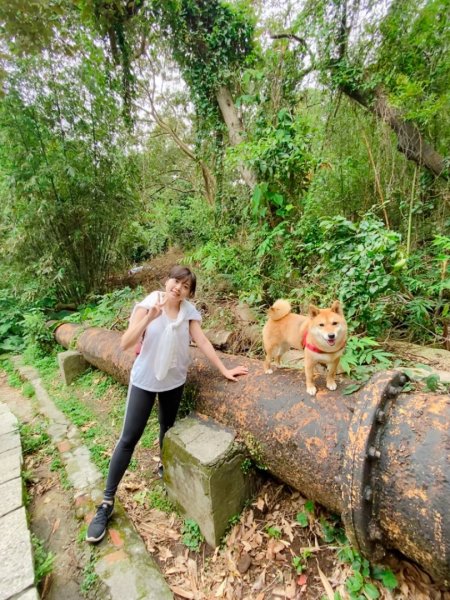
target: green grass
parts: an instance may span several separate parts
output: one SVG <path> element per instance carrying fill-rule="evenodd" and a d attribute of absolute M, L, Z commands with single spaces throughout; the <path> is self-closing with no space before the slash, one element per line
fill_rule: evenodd
<path fill-rule="evenodd" d="M 98 576 L 95 572 L 95 565 L 97 561 L 97 555 L 96 550 L 94 547 L 91 551 L 90 557 L 83 570 L 83 577 L 80 586 L 80 590 L 83 596 L 86 596 L 98 582 Z"/>
<path fill-rule="evenodd" d="M 204 540 L 204 538 L 200 531 L 198 524 L 192 519 L 185 519 L 182 529 L 182 543 L 188 548 L 193 551 L 198 552 L 202 543 Z"/>
<path fill-rule="evenodd" d="M 117 382 L 110 376 L 97 370 L 95 370 L 91 367 L 88 371 L 76 379 L 76 384 L 82 388 L 91 390 L 95 398 L 99 398 L 105 395 L 110 389 L 118 386 Z"/>
<path fill-rule="evenodd" d="M 46 550 L 43 541 L 34 534 L 31 534 L 31 538 L 33 549 L 35 576 L 35 583 L 37 585 L 48 575 L 52 572 L 54 564 L 55 556 L 52 552 Z"/>
<path fill-rule="evenodd" d="M 133 496 L 133 500 L 139 504 L 144 505 L 149 508 L 155 508 L 161 511 L 169 514 L 173 512 L 177 513 L 177 510 L 175 506 L 169 499 L 166 490 L 162 485 L 157 483 L 150 489 L 145 489 L 138 492 Z"/>
<path fill-rule="evenodd" d="M 156 413 L 156 411 L 152 411 L 146 427 L 140 441 L 141 446 L 144 448 L 151 448 L 158 437 L 159 433 L 159 425 Z"/>
<path fill-rule="evenodd" d="M 88 524 L 87 523 L 83 523 L 80 527 L 78 532 L 77 535 L 77 542 L 84 545 L 85 544 L 85 540 L 88 528 Z"/>
<path fill-rule="evenodd" d="M 21 388 L 23 383 L 19 373 L 15 372 L 11 373 L 9 373 L 8 376 L 7 381 L 10 386 L 16 388 Z"/>
<path fill-rule="evenodd" d="M 23 383 L 21 391 L 24 396 L 28 398 L 32 398 L 35 394 L 35 390 L 33 386 L 30 382 L 27 382 Z"/>
<path fill-rule="evenodd" d="M 16 388 L 21 388 L 23 383 L 23 382 L 19 374 L 16 370 L 14 364 L 8 356 L 5 356 L 0 359 L 0 369 L 7 374 L 7 381 L 10 386 Z"/>
<path fill-rule="evenodd" d="M 50 465 L 50 471 L 58 473 L 62 487 L 66 490 L 70 489 L 72 486 L 68 478 L 66 469 L 62 461 L 58 451 L 54 448 L 53 454 L 53 458 Z"/>
<path fill-rule="evenodd" d="M 19 430 L 23 453 L 25 455 L 34 453 L 46 449 L 50 443 L 50 438 L 46 430 L 47 425 L 45 421 L 41 420 L 40 421 L 23 424 L 23 423 L 19 425 Z"/>
<path fill-rule="evenodd" d="M 169 499 L 166 491 L 164 487 L 160 484 L 156 484 L 151 490 L 148 494 L 149 502 L 151 507 L 158 509 L 164 512 L 169 513 L 176 512 L 176 509 L 174 505 Z"/>

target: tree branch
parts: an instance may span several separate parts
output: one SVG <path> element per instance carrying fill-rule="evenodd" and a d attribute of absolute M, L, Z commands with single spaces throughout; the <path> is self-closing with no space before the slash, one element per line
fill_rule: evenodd
<path fill-rule="evenodd" d="M 432 172 L 437 177 L 449 178 L 444 158 L 429 144 L 425 141 L 417 126 L 412 122 L 405 119 L 400 110 L 390 105 L 384 90 L 379 85 L 372 93 L 341 84 L 339 87 L 343 93 L 360 104 L 387 124 L 397 134 L 397 148 L 410 160 Z"/>
<path fill-rule="evenodd" d="M 400 110 L 390 105 L 386 94 L 380 85 L 373 91 L 361 89 L 355 81 L 351 84 L 341 83 L 337 86 L 340 91 L 375 115 L 388 125 L 397 134 L 397 149 L 410 160 L 432 172 L 435 176 L 449 179 L 449 174 L 445 159 L 431 145 L 426 142 L 415 123 L 406 120 Z M 319 69 L 333 71 L 339 69 L 339 61 L 331 60 L 326 64 L 318 64 L 314 62 L 304 39 L 289 33 L 270 35 L 275 39 L 285 38 L 297 41 L 309 53 L 312 64 L 301 73 L 302 77 L 314 70 Z M 346 25 L 347 14 L 344 9 L 341 24 L 340 53 L 346 48 L 349 30 Z"/>

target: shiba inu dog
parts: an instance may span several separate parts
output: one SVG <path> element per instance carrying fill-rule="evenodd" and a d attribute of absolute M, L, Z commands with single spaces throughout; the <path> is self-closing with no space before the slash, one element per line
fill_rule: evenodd
<path fill-rule="evenodd" d="M 289 348 L 304 349 L 306 384 L 308 394 L 315 395 L 317 391 L 313 380 L 315 366 L 319 363 L 327 365 L 327 374 L 326 385 L 329 390 L 336 390 L 335 377 L 340 358 L 344 352 L 347 335 L 347 325 L 340 302 L 335 300 L 330 308 L 321 309 L 311 304 L 307 316 L 292 313 L 290 303 L 285 300 L 277 300 L 268 311 L 268 320 L 263 329 L 263 342 L 266 355 L 264 367 L 266 373 L 272 373 L 271 364 L 273 360 L 279 365 L 281 357 Z"/>

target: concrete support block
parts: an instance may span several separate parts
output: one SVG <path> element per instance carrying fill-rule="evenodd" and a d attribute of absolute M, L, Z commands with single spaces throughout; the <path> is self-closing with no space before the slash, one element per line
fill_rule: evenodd
<path fill-rule="evenodd" d="M 61 376 L 66 385 L 70 385 L 76 378 L 87 370 L 90 364 L 85 359 L 82 354 L 76 351 L 66 351 L 58 354 L 58 360 Z"/>
<path fill-rule="evenodd" d="M 197 522 L 207 543 L 215 548 L 229 525 L 229 519 L 240 513 L 246 501 L 255 494 L 257 486 L 256 477 L 250 473 L 244 474 L 242 467 L 247 455 L 243 447 L 235 441 L 236 435 L 234 431 L 221 425 L 210 419 L 203 419 L 191 416 L 178 422 L 165 436 L 162 457 L 164 468 L 164 480 L 169 496 L 182 510 L 186 515 Z"/>

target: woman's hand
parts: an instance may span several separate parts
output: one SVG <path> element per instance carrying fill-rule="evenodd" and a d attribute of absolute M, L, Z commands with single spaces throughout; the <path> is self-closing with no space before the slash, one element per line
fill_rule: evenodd
<path fill-rule="evenodd" d="M 247 367 L 242 366 L 238 366 L 231 369 L 225 369 L 223 372 L 224 377 L 225 377 L 229 380 L 233 381 L 237 381 L 239 376 L 247 375 L 249 371 Z"/>
<path fill-rule="evenodd" d="M 158 292 L 158 298 L 156 304 L 149 309 L 147 315 L 147 324 L 161 315 L 164 306 L 167 301 L 167 295 L 160 292 Z"/>
<path fill-rule="evenodd" d="M 125 350 L 138 343 L 150 322 L 160 316 L 164 305 L 167 300 L 165 295 L 158 292 L 157 300 L 155 304 L 148 309 L 143 307 L 137 307 L 133 313 L 128 328 L 121 337 L 120 345 L 121 349 Z"/>

